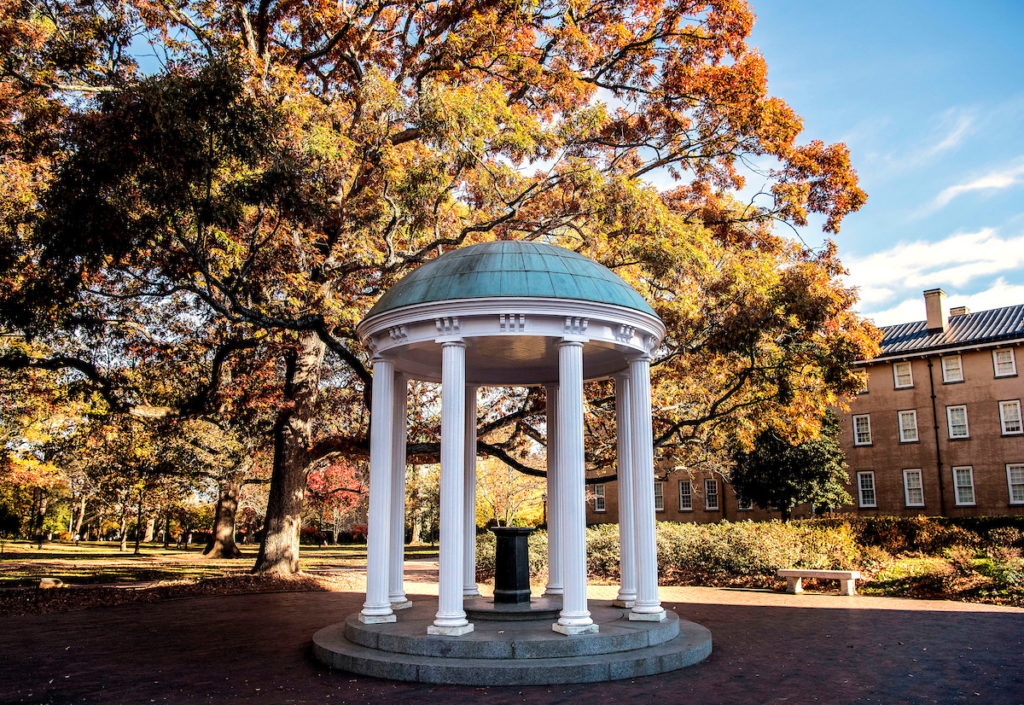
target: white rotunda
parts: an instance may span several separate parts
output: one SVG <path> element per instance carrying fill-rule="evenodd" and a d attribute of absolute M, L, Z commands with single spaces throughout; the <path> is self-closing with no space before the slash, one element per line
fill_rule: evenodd
<path fill-rule="evenodd" d="M 549 500 L 549 578 L 546 595 L 562 595 L 561 613 L 551 628 L 567 636 L 597 632 L 587 601 L 585 538 L 584 381 L 613 378 L 615 383 L 622 584 L 615 605 L 629 609 L 628 619 L 660 622 L 666 618 L 658 596 L 655 533 L 650 372 L 651 355 L 666 334 L 664 325 L 644 299 L 614 272 L 581 255 L 553 245 L 514 241 L 498 241 L 456 249 L 418 268 L 385 293 L 356 330 L 373 355 L 373 370 L 366 600 L 358 619 L 365 624 L 395 622 L 395 611 L 409 606 L 403 583 L 404 496 L 407 397 L 409 380 L 441 382 L 441 484 L 439 601 L 428 634 L 460 636 L 474 631 L 463 607 L 463 598 L 479 596 L 475 579 L 475 513 L 477 393 L 484 386 L 545 386 L 547 402 L 547 492 Z"/>

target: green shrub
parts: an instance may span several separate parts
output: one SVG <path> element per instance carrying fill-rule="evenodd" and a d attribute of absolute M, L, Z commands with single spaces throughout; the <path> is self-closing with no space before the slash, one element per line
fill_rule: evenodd
<path fill-rule="evenodd" d="M 663 522 L 658 524 L 656 534 L 659 574 L 662 579 L 671 582 L 689 583 L 732 578 L 752 578 L 761 583 L 773 581 L 778 568 L 798 566 L 816 568 L 846 568 L 856 565 L 859 549 L 848 527 L 809 528 L 779 521 L 761 522 L 745 522 L 708 524 Z M 588 569 L 591 576 L 615 580 L 619 578 L 619 555 L 617 525 L 601 525 L 590 528 L 587 533 Z"/>
<path fill-rule="evenodd" d="M 958 546 L 981 548 L 990 545 L 1004 545 L 1021 541 L 1024 536 L 1024 516 L 970 517 L 873 517 L 840 516 L 799 521 L 795 523 L 811 526 L 837 526 L 845 523 L 850 526 L 859 544 L 877 546 L 894 555 L 907 554 L 940 554 L 943 550 Z"/>
<path fill-rule="evenodd" d="M 991 530 L 988 537 L 991 545 L 1005 547 L 1024 547 L 1024 531 L 1016 527 L 999 527 Z"/>

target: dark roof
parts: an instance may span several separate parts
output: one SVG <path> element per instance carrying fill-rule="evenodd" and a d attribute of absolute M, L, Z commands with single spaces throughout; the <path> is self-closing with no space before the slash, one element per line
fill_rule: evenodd
<path fill-rule="evenodd" d="M 964 346 L 994 344 L 1001 341 L 1024 337 L 1024 304 L 1017 305 L 951 317 L 946 331 L 928 331 L 925 320 L 882 327 L 883 337 L 878 358 L 920 354 L 931 351 Z"/>

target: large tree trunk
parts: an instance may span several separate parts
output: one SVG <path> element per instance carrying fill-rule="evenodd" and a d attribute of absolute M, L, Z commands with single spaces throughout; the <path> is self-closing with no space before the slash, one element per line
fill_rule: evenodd
<path fill-rule="evenodd" d="M 169 550 L 169 545 L 171 541 L 171 522 L 172 518 L 169 512 L 165 514 L 164 523 L 164 543 L 163 547 L 165 550 Z"/>
<path fill-rule="evenodd" d="M 45 489 L 37 488 L 38 500 L 35 504 L 35 514 L 33 518 L 33 533 L 38 549 L 41 549 L 45 540 L 44 528 L 48 499 Z"/>
<path fill-rule="evenodd" d="M 219 485 L 219 493 L 211 535 L 203 553 L 204 557 L 214 559 L 238 557 L 241 553 L 235 542 L 236 513 L 243 475 L 239 474 L 232 474 L 223 479 Z"/>
<path fill-rule="evenodd" d="M 148 543 L 153 542 L 155 533 L 156 518 L 155 514 L 147 517 L 144 532 L 143 542 Z"/>
<path fill-rule="evenodd" d="M 309 461 L 309 445 L 311 437 L 311 420 L 316 406 L 325 345 L 314 333 L 306 332 L 300 335 L 299 350 L 288 356 L 284 392 L 285 403 L 278 415 L 274 429 L 274 459 L 263 538 L 253 572 L 291 575 L 299 570 L 299 535 L 305 485 L 305 471 Z"/>
<path fill-rule="evenodd" d="M 80 538 L 84 516 L 86 512 L 86 497 L 84 496 L 80 499 L 79 509 L 72 533 L 72 535 L 76 541 Z"/>
<path fill-rule="evenodd" d="M 122 510 L 120 518 L 120 527 L 119 531 L 120 537 L 119 551 L 123 552 L 126 551 L 127 545 L 127 510 L 125 506 Z"/>
<path fill-rule="evenodd" d="M 140 552 L 140 545 L 143 529 L 142 523 L 143 515 L 143 493 L 141 488 L 138 493 L 138 497 L 135 532 L 134 553 L 137 556 Z"/>

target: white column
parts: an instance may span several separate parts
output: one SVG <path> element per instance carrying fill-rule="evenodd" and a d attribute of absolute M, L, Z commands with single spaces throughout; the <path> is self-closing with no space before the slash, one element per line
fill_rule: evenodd
<path fill-rule="evenodd" d="M 394 387 L 392 461 L 390 518 L 390 549 L 389 600 L 393 609 L 404 609 L 412 606 L 404 591 L 405 496 L 407 421 L 408 380 L 403 374 L 396 374 Z"/>
<path fill-rule="evenodd" d="M 377 357 L 373 362 L 372 402 L 371 409 L 370 490 L 368 518 L 367 555 L 367 587 L 366 600 L 358 619 L 365 623 L 376 623 L 397 621 L 390 603 L 388 590 L 389 574 L 389 515 L 392 465 L 392 446 L 394 366 L 392 361 Z"/>
<path fill-rule="evenodd" d="M 636 573 L 637 573 L 634 526 L 634 497 L 632 469 L 632 443 L 629 389 L 629 376 L 626 371 L 615 376 L 615 401 L 617 444 L 618 512 L 620 559 L 620 589 L 613 605 L 630 609 L 634 606 L 637 594 L 636 587 Z"/>
<path fill-rule="evenodd" d="M 455 636 L 473 632 L 473 625 L 468 622 L 462 606 L 463 549 L 463 494 L 465 449 L 465 343 L 460 340 L 442 340 L 442 394 L 440 496 L 440 547 L 439 594 L 438 609 L 433 624 L 428 627 L 428 634 Z"/>
<path fill-rule="evenodd" d="M 636 355 L 629 360 L 630 378 L 629 382 L 631 417 L 633 487 L 635 495 L 634 516 L 637 570 L 637 597 L 629 616 L 630 620 L 662 621 L 666 618 L 658 596 L 656 539 L 655 532 L 653 448 L 650 379 L 650 355 Z"/>
<path fill-rule="evenodd" d="M 465 449 L 464 472 L 464 530 L 463 549 L 464 553 L 463 572 L 463 597 L 480 596 L 475 576 L 476 566 L 476 474 L 477 452 L 477 386 L 467 385 L 465 392 Z"/>
<path fill-rule="evenodd" d="M 561 514 L 562 575 L 564 584 L 563 603 L 558 622 L 552 625 L 553 630 L 567 635 L 594 632 L 598 630 L 587 609 L 586 582 L 585 509 L 585 475 L 583 407 L 583 367 L 582 342 L 575 340 L 564 340 L 559 343 L 558 444 L 559 459 L 557 468 Z"/>
<path fill-rule="evenodd" d="M 558 450 L 557 409 L 558 385 L 547 385 L 545 389 L 546 397 L 546 417 L 547 435 L 546 458 L 548 557 L 548 581 L 544 595 L 562 595 L 564 591 L 562 573 L 560 519 L 561 508 L 558 487 Z"/>

